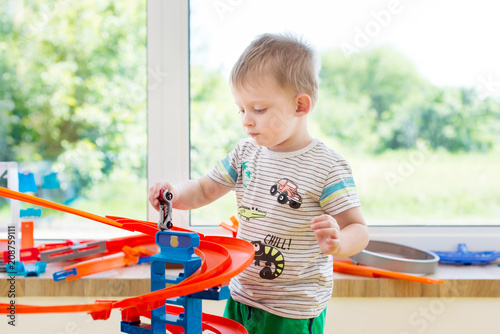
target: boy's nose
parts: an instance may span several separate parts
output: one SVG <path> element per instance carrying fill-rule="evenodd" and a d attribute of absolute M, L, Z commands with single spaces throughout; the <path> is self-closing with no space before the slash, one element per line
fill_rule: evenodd
<path fill-rule="evenodd" d="M 245 112 L 242 116 L 242 125 L 245 127 L 251 127 L 255 125 L 255 123 L 252 117 L 250 112 Z"/>

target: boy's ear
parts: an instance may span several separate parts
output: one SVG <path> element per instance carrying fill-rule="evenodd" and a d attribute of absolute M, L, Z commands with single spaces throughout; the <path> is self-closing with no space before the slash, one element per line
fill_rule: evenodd
<path fill-rule="evenodd" d="M 296 104 L 296 112 L 299 114 L 296 116 L 302 117 L 306 115 L 311 111 L 312 103 L 311 98 L 309 95 L 305 94 L 300 94 L 295 98 Z"/>

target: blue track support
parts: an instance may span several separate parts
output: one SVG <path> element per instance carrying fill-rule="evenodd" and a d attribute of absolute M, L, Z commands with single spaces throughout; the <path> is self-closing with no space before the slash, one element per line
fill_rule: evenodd
<path fill-rule="evenodd" d="M 151 291 L 154 291 L 166 288 L 166 284 L 178 284 L 198 270 L 201 265 L 201 258 L 195 254 L 195 248 L 200 245 L 200 239 L 198 234 L 193 232 L 178 232 L 170 230 L 160 231 L 156 234 L 156 242 L 160 249 L 160 253 L 151 256 Z M 141 324 L 141 322 L 131 323 L 124 321 L 121 322 L 121 331 L 125 333 L 136 334 L 165 334 L 166 330 L 166 325 L 172 325 L 184 327 L 184 334 L 202 334 L 202 299 L 220 300 L 229 298 L 229 290 L 226 285 L 224 288 L 216 287 L 190 295 L 175 298 L 166 301 L 166 305 L 158 308 L 151 311 L 151 325 Z M 185 269 L 176 276 L 166 274 L 165 263 L 181 264 Z M 184 307 L 184 312 L 178 316 L 167 314 L 166 310 L 169 304 Z"/>
<path fill-rule="evenodd" d="M 201 265 L 201 258 L 195 254 L 195 248 L 200 245 L 200 239 L 198 234 L 193 232 L 180 232 L 169 230 L 159 231 L 156 235 L 156 243 L 160 248 L 160 253 L 151 256 L 151 291 L 155 291 L 166 288 L 166 284 L 177 284 L 190 276 L 198 270 Z M 151 311 L 151 325 L 143 324 L 139 321 L 135 323 L 131 323 L 124 321 L 121 322 L 121 331 L 125 333 L 136 334 L 165 334 L 167 325 L 172 325 L 184 327 L 184 334 L 202 334 L 202 299 L 221 300 L 229 298 L 229 290 L 227 286 L 222 287 L 216 287 L 193 294 L 172 299 L 166 301 L 166 305 L 158 308 Z M 176 276 L 170 275 L 166 275 L 165 263 L 181 264 L 185 269 Z M 167 314 L 166 311 L 168 304 L 181 306 L 185 311 L 178 316 Z"/>
<path fill-rule="evenodd" d="M 200 242 L 198 234 L 194 233 L 180 232 L 168 231 L 159 231 L 156 235 L 156 242 L 160 248 L 161 252 L 151 257 L 151 291 L 154 291 L 165 288 L 167 283 L 172 284 L 177 284 L 195 272 L 201 265 L 201 258 L 194 253 L 194 248 L 199 246 Z M 185 334 L 202 334 L 202 300 L 190 298 L 187 296 L 179 297 L 174 300 L 167 300 L 167 304 L 169 303 L 181 306 L 185 309 L 179 316 L 167 315 L 165 306 L 151 311 L 151 325 L 152 333 L 164 333 L 165 325 L 172 325 L 181 326 L 185 329 Z M 176 277 L 165 275 L 165 263 L 182 264 L 185 270 Z"/>

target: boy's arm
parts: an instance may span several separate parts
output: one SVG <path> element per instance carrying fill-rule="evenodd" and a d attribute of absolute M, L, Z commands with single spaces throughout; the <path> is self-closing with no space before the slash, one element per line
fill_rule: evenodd
<path fill-rule="evenodd" d="M 320 248 L 323 253 L 341 257 L 347 257 L 358 253 L 364 249 L 368 244 L 369 238 L 367 227 L 359 207 L 355 207 L 342 212 L 332 217 L 331 215 L 325 214 L 316 217 L 311 220 L 311 227 L 315 232 Z"/>
<path fill-rule="evenodd" d="M 160 181 L 155 183 L 149 190 L 149 200 L 152 206 L 157 210 L 159 209 L 159 200 L 158 200 L 160 189 L 164 188 L 173 193 L 172 207 L 176 209 L 185 210 L 189 210 L 202 207 L 214 201 L 229 192 L 232 188 L 224 186 L 214 181 L 207 176 L 204 176 L 199 179 L 181 182 L 175 185 L 170 184 L 168 181 Z"/>

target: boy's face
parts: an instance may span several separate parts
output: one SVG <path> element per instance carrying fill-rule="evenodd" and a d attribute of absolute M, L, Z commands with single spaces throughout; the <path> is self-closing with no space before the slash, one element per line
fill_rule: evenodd
<path fill-rule="evenodd" d="M 232 86 L 232 92 L 241 115 L 241 121 L 243 128 L 248 135 L 253 138 L 256 145 L 268 147 L 271 151 L 293 151 L 305 147 L 303 143 L 304 139 L 304 123 L 302 119 L 302 114 L 297 112 L 297 99 L 292 92 L 283 89 L 276 83 L 274 79 L 267 76 L 257 78 L 253 81 L 259 83 L 254 85 L 247 84 L 242 86 Z"/>

